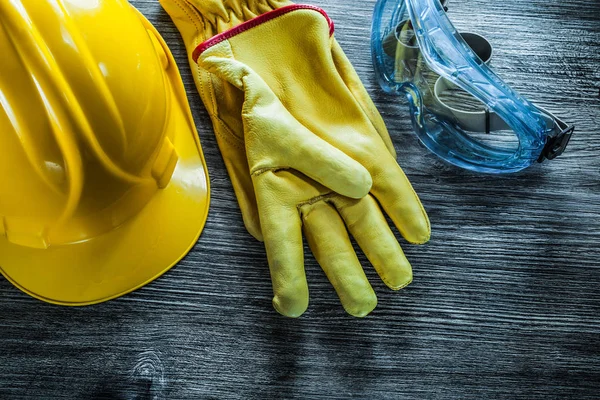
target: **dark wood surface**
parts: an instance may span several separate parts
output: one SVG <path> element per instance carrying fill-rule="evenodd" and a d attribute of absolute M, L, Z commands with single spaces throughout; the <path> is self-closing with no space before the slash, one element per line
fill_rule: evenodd
<path fill-rule="evenodd" d="M 246 233 L 210 124 L 193 84 L 179 34 L 156 0 L 132 0 L 166 38 L 180 64 L 209 167 L 213 197 L 208 222 L 196 248 L 175 268 L 145 288 L 105 304 L 81 308 L 63 308 L 33 300 L 0 278 L 0 399 L 192 399 L 349 398 L 380 399 L 470 398 L 577 399 L 600 397 L 600 1 L 451 0 L 451 17 L 459 29 L 482 33 L 494 44 L 493 68 L 521 93 L 576 125 L 576 133 L 563 157 L 507 177 L 479 175 L 445 165 L 416 143 L 403 101 L 379 91 L 371 67 L 369 44 L 373 0 L 315 0 L 336 22 L 336 35 L 383 114 L 398 151 L 398 159 L 420 195 L 432 222 L 432 240 L 425 246 L 403 246 L 414 267 L 414 284 L 398 293 L 385 288 L 369 265 L 365 269 L 379 297 L 379 306 L 367 319 L 356 319 L 345 314 L 333 290 L 307 249 L 306 266 L 311 293 L 311 308 L 298 320 L 282 318 L 271 308 L 271 290 L 264 248 Z"/>

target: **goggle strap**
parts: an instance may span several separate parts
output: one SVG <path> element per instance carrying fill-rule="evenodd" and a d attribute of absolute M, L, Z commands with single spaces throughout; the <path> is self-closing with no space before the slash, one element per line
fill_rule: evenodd
<path fill-rule="evenodd" d="M 458 87 L 443 77 L 439 77 L 434 86 L 434 96 L 436 104 L 436 111 L 455 120 L 456 124 L 465 131 L 487 133 L 503 130 L 513 130 L 500 116 L 486 107 L 484 111 L 466 111 L 451 107 L 441 99 L 441 95 L 445 90 Z M 546 143 L 537 162 L 541 162 L 545 159 L 551 160 L 563 153 L 567 145 L 574 130 L 574 125 L 569 125 L 542 107 L 537 107 L 542 113 L 547 126 L 552 128 L 548 130 L 547 135 Z"/>

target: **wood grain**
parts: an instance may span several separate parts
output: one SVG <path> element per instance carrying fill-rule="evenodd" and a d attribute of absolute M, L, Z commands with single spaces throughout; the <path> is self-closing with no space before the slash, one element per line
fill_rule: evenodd
<path fill-rule="evenodd" d="M 311 293 L 311 307 L 300 320 L 282 318 L 271 308 L 271 289 L 263 246 L 246 233 L 208 118 L 195 91 L 178 32 L 156 0 L 131 0 L 157 27 L 169 43 L 181 67 L 210 172 L 212 192 L 210 216 L 202 237 L 191 253 L 168 274 L 137 292 L 99 306 L 72 309 L 48 305 L 28 297 L 0 279 L 0 399 L 254 399 L 287 398 L 441 399 L 454 398 L 590 399 L 600 397 L 600 164 L 600 3 L 596 1 L 451 0 L 451 18 L 461 30 L 483 33 L 494 45 L 493 68 L 521 93 L 576 125 L 576 132 L 564 156 L 512 176 L 499 177 L 473 174 L 442 163 L 416 143 L 404 101 L 378 91 L 370 60 L 369 39 L 373 0 L 315 0 L 336 22 L 336 34 L 383 115 L 398 150 L 398 158 L 429 212 L 433 233 L 431 242 L 423 246 L 403 245 L 416 273 L 412 286 L 394 293 L 381 283 L 370 266 L 365 269 L 379 296 L 379 306 L 366 320 L 345 315 L 334 292 L 307 249 L 306 267 Z"/>

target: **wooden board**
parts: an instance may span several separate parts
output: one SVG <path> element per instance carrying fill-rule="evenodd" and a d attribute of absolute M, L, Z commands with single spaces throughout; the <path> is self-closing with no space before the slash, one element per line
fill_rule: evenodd
<path fill-rule="evenodd" d="M 310 309 L 301 319 L 285 319 L 272 310 L 270 284 L 264 248 L 246 233 L 208 118 L 195 89 L 178 32 L 156 0 L 131 0 L 162 32 L 180 64 L 210 172 L 212 192 L 210 215 L 202 237 L 191 253 L 174 269 L 142 290 L 105 304 L 82 308 L 63 308 L 34 301 L 0 278 L 0 399 L 194 399 L 349 398 L 382 399 L 468 398 L 579 399 L 600 397 L 600 17 L 599 1 L 451 0 L 451 18 L 461 30 L 483 33 L 494 45 L 493 68 L 529 99 L 576 124 L 576 132 L 564 156 L 511 176 L 479 175 L 448 166 L 419 146 L 411 128 L 405 101 L 379 91 L 370 60 L 370 26 L 374 0 L 315 0 L 336 22 L 336 35 L 383 115 L 398 152 L 398 159 L 421 197 L 432 222 L 432 240 L 425 246 L 402 245 L 414 267 L 414 284 L 397 293 L 382 285 L 369 265 L 365 269 L 379 297 L 379 306 L 366 320 L 345 315 L 331 286 L 307 249 L 306 267 L 311 293 Z"/>

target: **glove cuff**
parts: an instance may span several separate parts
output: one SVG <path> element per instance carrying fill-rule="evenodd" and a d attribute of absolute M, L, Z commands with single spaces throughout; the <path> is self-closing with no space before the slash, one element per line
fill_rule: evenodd
<path fill-rule="evenodd" d="M 216 34 L 270 11 L 293 3 L 288 0 L 182 0 L 193 6 L 201 16 L 204 21 L 205 29 L 210 27 L 206 25 L 212 26 L 212 31 Z"/>
<path fill-rule="evenodd" d="M 193 61 L 197 63 L 200 55 L 203 51 L 211 47 L 240 33 L 248 30 L 290 12 L 307 9 L 319 12 L 327 21 L 329 25 L 329 32 L 330 36 L 333 35 L 334 29 L 334 24 L 325 11 L 318 7 L 310 5 L 298 4 L 291 4 L 271 11 L 269 11 L 235 26 L 227 30 L 221 32 L 213 36 L 209 39 L 199 44 L 194 50 L 192 54 Z"/>

